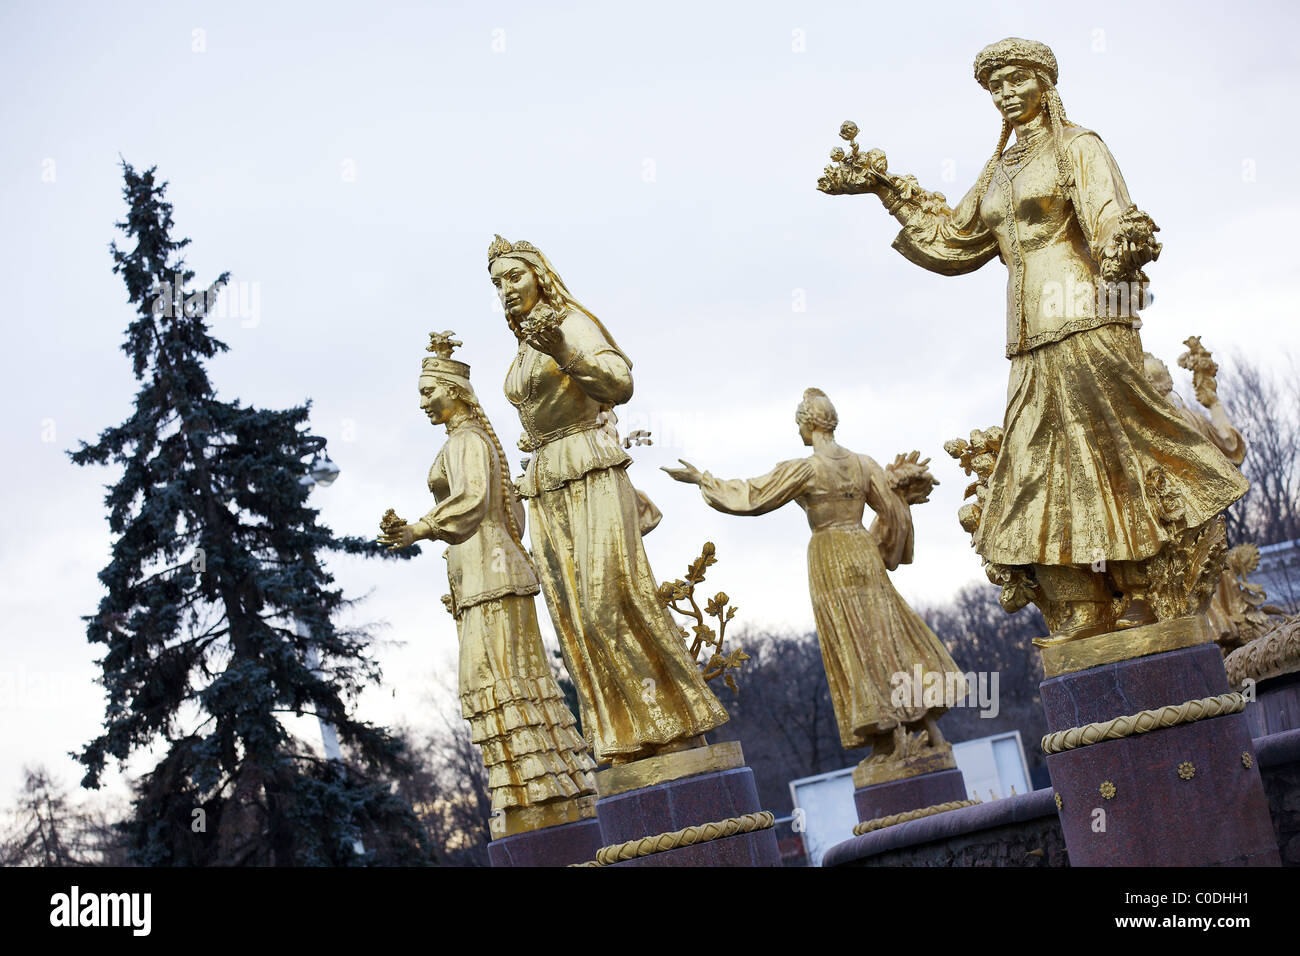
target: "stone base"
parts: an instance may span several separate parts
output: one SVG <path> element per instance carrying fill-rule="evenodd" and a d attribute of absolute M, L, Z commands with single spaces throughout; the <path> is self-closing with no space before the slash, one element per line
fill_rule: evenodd
<path fill-rule="evenodd" d="M 1273 822 L 1274 830 L 1283 866 L 1294 867 L 1300 866 L 1300 729 L 1283 732 L 1254 741 L 1255 747 Z"/>
<path fill-rule="evenodd" d="M 1169 866 L 1280 865 L 1280 860 L 1246 717 L 1239 712 L 1081 746 L 1046 757 L 1054 790 L 1061 800 L 1060 818 L 1071 866 Z M 1071 672 L 1044 681 L 1039 687 L 1050 733 L 1230 692 L 1218 645 L 1200 644 Z"/>
<path fill-rule="evenodd" d="M 601 797 L 596 806 L 605 845 L 611 846 L 761 811 L 752 770 L 743 767 L 703 773 Z M 621 867 L 711 866 L 781 866 L 781 860 L 774 827 L 681 847 L 612 864 Z"/>
<path fill-rule="evenodd" d="M 856 789 L 853 793 L 859 821 L 865 822 L 909 811 L 951 802 L 969 799 L 965 791 L 964 780 L 960 770 L 949 769 Z"/>
<path fill-rule="evenodd" d="M 1286 732 L 1300 730 L 1300 673 L 1293 673 L 1259 681 L 1254 688 L 1256 700 L 1247 704 L 1245 715 L 1254 737 L 1263 737 Z"/>
<path fill-rule="evenodd" d="M 488 847 L 491 867 L 560 867 L 593 860 L 597 851 L 603 844 L 602 830 L 597 819 L 586 819 L 575 822 L 529 831 L 492 840 Z"/>
<path fill-rule="evenodd" d="M 889 783 L 910 777 L 936 773 L 941 771 L 957 769 L 951 745 L 945 743 L 942 748 L 928 748 L 917 754 L 894 760 L 871 762 L 869 757 L 854 768 L 852 777 L 855 788 L 862 789 L 875 785 Z"/>
<path fill-rule="evenodd" d="M 928 816 L 864 834 L 831 847 L 822 858 L 822 867 L 924 866 L 929 867 L 975 866 L 1024 867 L 1060 867 L 1069 865 L 1052 791 L 1042 790 Z"/>

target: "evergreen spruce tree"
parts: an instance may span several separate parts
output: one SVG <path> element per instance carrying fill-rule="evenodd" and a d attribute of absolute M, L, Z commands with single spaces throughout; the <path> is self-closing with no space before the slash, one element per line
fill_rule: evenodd
<path fill-rule="evenodd" d="M 172 209 L 153 167 L 140 175 L 123 160 L 128 218 L 118 225 L 135 247 L 109 247 L 137 313 L 123 343 L 140 385 L 131 417 L 69 455 L 79 465 L 116 463 L 124 472 L 106 496 L 113 542 L 111 562 L 98 576 L 107 590 L 96 615 L 87 618 L 89 641 L 104 645 L 102 684 L 108 692 L 104 732 L 76 755 L 86 768 L 83 786 L 97 788 L 110 757 L 122 761 L 138 750 L 162 743 L 162 760 L 137 783 L 129 832 L 134 860 L 145 865 L 340 865 L 429 862 L 429 845 L 413 811 L 384 782 L 408 769 L 401 742 L 381 728 L 352 718 L 348 709 L 363 686 L 380 678 L 363 630 L 334 625 L 334 614 L 349 603 L 317 557 L 324 552 L 384 553 L 369 540 L 335 535 L 308 505 L 307 461 L 324 443 L 306 430 L 310 403 L 276 412 L 218 400 L 204 363 L 228 347 L 209 333 L 207 318 L 227 273 L 206 290 L 186 295 L 192 277 L 181 254 L 190 241 L 172 239 Z M 346 766 L 315 754 L 284 726 L 286 715 L 317 715 L 334 725 L 347 755 Z M 315 673 L 306 663 L 308 640 L 314 640 L 327 669 Z M 310 639 L 296 634 L 295 619 L 306 624 Z"/>

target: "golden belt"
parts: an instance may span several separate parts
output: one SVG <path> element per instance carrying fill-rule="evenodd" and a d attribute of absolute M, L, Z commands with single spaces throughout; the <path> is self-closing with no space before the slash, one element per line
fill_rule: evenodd
<path fill-rule="evenodd" d="M 535 451 L 549 443 L 571 435 L 587 431 L 599 429 L 603 426 L 598 421 L 588 421 L 576 423 L 535 436 L 531 434 L 528 435 L 525 444 L 525 450 Z"/>

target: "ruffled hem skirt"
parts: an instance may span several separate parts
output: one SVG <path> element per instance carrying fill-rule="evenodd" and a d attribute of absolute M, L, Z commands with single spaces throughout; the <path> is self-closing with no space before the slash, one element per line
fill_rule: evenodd
<path fill-rule="evenodd" d="M 473 742 L 480 747 L 488 774 L 493 810 L 514 809 L 594 794 L 593 760 L 549 668 L 540 635 L 533 598 L 512 595 L 465 608 L 460 619 L 460 698 L 462 714 L 470 725 Z"/>

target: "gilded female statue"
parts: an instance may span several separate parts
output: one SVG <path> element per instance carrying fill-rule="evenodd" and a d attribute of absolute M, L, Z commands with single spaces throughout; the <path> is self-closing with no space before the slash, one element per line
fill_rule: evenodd
<path fill-rule="evenodd" d="M 641 541 L 643 507 L 625 472 L 630 460 L 603 414 L 632 397 L 631 363 L 599 320 L 575 301 L 544 255 L 528 242 L 510 243 L 498 236 L 488 250 L 489 271 L 519 345 L 505 382 L 506 397 L 517 408 L 525 433 L 523 444 L 532 454 L 518 491 L 529 503 L 531 544 L 541 584 L 568 669 L 578 692 L 582 725 L 599 763 L 621 763 L 702 744 L 702 734 L 726 722 L 728 714 L 706 685 L 673 620 L 656 596 L 657 587 Z"/>
<path fill-rule="evenodd" d="M 680 469 L 664 468 L 673 479 L 698 485 L 706 502 L 716 510 L 735 515 L 762 515 L 793 501 L 804 510 L 813 533 L 808 550 L 808 574 L 814 617 L 842 744 L 846 749 L 874 746 L 868 762 L 903 759 L 927 748 L 947 748 L 935 722 L 947 706 L 923 706 L 921 700 L 895 700 L 896 674 L 912 676 L 918 664 L 924 674 L 959 674 L 954 661 L 932 631 L 895 590 L 886 572 L 912 560 L 913 537 L 910 506 L 925 501 L 935 482 L 923 463 L 902 456 L 887 471 L 869 457 L 844 448 L 833 440 L 839 417 L 827 396 L 818 389 L 807 389 L 795 415 L 801 438 L 815 452 L 810 457 L 783 462 L 765 476 L 749 480 L 720 480 L 684 461 Z M 870 530 L 861 523 L 868 506 L 876 514 Z"/>
<path fill-rule="evenodd" d="M 508 833 L 594 816 L 593 761 L 553 676 L 538 626 L 534 598 L 540 587 L 520 537 L 525 514 L 510 482 L 505 454 L 469 382 L 469 366 L 450 357 L 456 343 L 449 332 L 431 335 L 433 356 L 424 359 L 419 380 L 420 406 L 433 424 L 446 426 L 447 439 L 429 471 L 428 486 L 438 503 L 422 518 L 408 525 L 390 511 L 381 524 L 380 542 L 398 550 L 420 540 L 447 541 L 447 571 L 451 594 L 443 599 L 456 620 L 459 642 L 459 694 L 462 712 L 487 765 L 493 810 L 503 812 Z"/>
<path fill-rule="evenodd" d="M 975 546 L 988 564 L 989 577 L 1004 586 L 1003 606 L 1012 611 L 1033 599 L 1044 610 L 1053 643 L 1199 611 L 1213 589 L 1223 551 L 1222 511 L 1249 487 L 1237 470 L 1152 387 L 1145 377 L 1137 312 L 1146 295 L 1142 266 L 1159 255 L 1152 221 L 1133 206 L 1116 162 L 1097 134 L 1068 121 L 1056 87 L 1057 61 L 1046 45 L 1012 37 L 984 48 L 975 59 L 975 76 L 1003 117 L 1000 137 L 974 188 L 952 209 L 942 195 L 921 190 L 914 178 L 891 175 L 880 151 L 859 152 L 851 122 L 840 130 L 852 153 L 836 150 L 817 187 L 827 193 L 875 193 L 903 227 L 893 246 L 915 264 L 942 275 L 966 274 L 999 257 L 1008 269 L 1006 353 L 1011 366 L 1003 442 L 975 520 Z"/>

